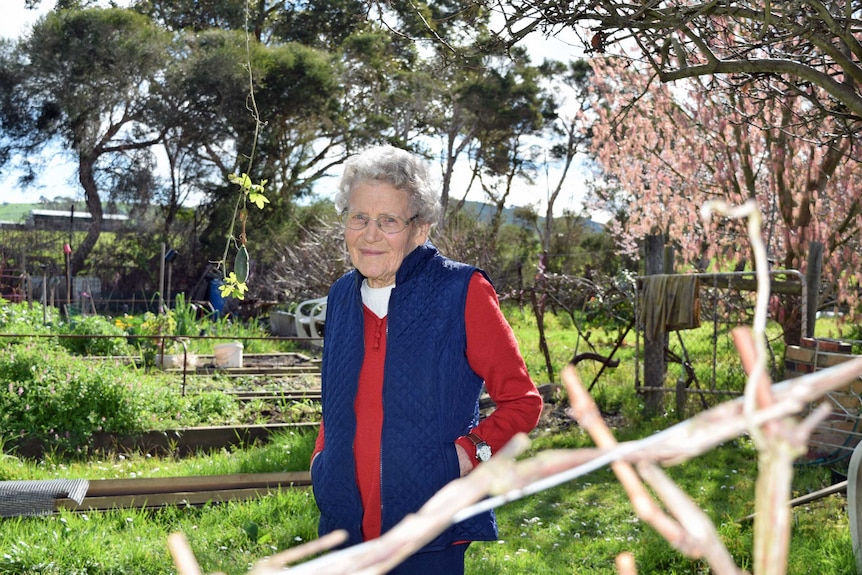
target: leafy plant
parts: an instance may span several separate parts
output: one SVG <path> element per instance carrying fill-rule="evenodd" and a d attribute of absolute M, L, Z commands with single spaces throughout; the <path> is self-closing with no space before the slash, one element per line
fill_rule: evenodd
<path fill-rule="evenodd" d="M 0 391 L 0 436 L 18 441 L 33 440 L 65 450 L 85 450 L 93 434 L 101 431 L 122 433 L 138 429 L 145 400 L 144 385 L 136 374 L 121 366 L 110 364 L 95 366 L 80 361 L 55 344 L 41 342 L 36 344 L 18 346 L 10 352 L 0 356 L 0 378 L 5 384 Z"/>
<path fill-rule="evenodd" d="M 191 336 L 198 335 L 201 329 L 198 318 L 199 308 L 191 303 L 187 302 L 184 294 L 181 293 L 176 296 L 173 309 L 171 311 L 175 323 L 174 332 L 177 336 Z"/>
<path fill-rule="evenodd" d="M 24 339 L 17 337 L 13 338 L 8 335 L 33 335 L 54 333 L 53 326 L 59 318 L 59 313 L 56 308 L 47 306 L 12 303 L 0 298 L 0 332 L 7 335 L 0 339 L 0 348 L 7 343 Z"/>
<path fill-rule="evenodd" d="M 224 280 L 219 290 L 223 297 L 234 297 L 242 301 L 248 288 L 246 283 L 249 275 L 249 255 L 247 249 L 246 221 L 248 216 L 247 205 L 251 203 L 261 210 L 270 201 L 264 194 L 267 180 L 261 180 L 259 184 L 254 183 L 246 172 L 240 175 L 230 174 L 228 180 L 239 187 L 240 192 L 238 196 L 221 264 L 225 266 Z M 255 122 L 255 128 L 252 143 L 252 150 L 248 157 L 248 168 L 250 172 L 253 165 L 255 148 L 258 140 L 262 123 L 260 119 L 254 92 L 254 81 L 250 54 L 247 54 L 246 67 L 248 74 L 248 94 L 249 109 Z M 238 243 L 237 252 L 234 263 L 234 270 L 228 273 L 226 264 L 230 248 L 232 243 Z M 234 227 L 238 217 L 241 228 L 238 238 L 234 238 Z M 250 33 L 246 30 L 247 38 Z"/>
<path fill-rule="evenodd" d="M 82 316 L 73 322 L 63 324 L 62 332 L 70 337 L 59 338 L 59 344 L 75 355 L 94 355 L 99 356 L 126 355 L 129 351 L 129 347 L 125 337 L 125 331 L 115 323 L 104 317 L 98 315 Z"/>
<path fill-rule="evenodd" d="M 132 341 L 137 346 L 145 365 L 150 366 L 154 365 L 157 354 L 164 352 L 165 338 L 170 338 L 176 333 L 177 325 L 173 310 L 168 309 L 162 313 L 156 314 L 152 312 L 147 312 L 141 316 L 134 316 L 126 315 L 115 321 L 116 325 L 124 329 L 128 335 L 133 336 Z"/>
<path fill-rule="evenodd" d="M 235 399 L 222 392 L 214 391 L 210 391 L 191 396 L 190 395 L 187 408 L 189 412 L 187 419 L 194 419 L 196 425 L 209 424 L 220 424 L 226 421 L 231 421 L 237 419 L 239 412 L 239 408 Z"/>

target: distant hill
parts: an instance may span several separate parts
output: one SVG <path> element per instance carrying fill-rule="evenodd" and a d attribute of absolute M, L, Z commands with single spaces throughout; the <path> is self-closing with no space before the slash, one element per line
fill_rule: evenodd
<path fill-rule="evenodd" d="M 21 223 L 29 214 L 31 210 L 40 208 L 41 204 L 8 203 L 4 202 L 0 204 L 0 221 L 4 222 Z"/>
<path fill-rule="evenodd" d="M 481 221 L 486 222 L 490 222 L 496 208 L 489 204 L 473 201 L 465 201 L 464 209 Z M 503 223 L 519 225 L 523 223 L 516 221 L 515 213 L 518 207 L 506 207 L 503 211 Z M 603 225 L 592 220 L 587 220 L 586 224 L 589 229 L 594 232 L 600 232 L 604 229 Z M 544 223 L 545 217 L 540 215 L 538 221 L 541 227 Z"/>
<path fill-rule="evenodd" d="M 45 205 L 37 203 L 5 203 L 0 203 L 0 222 L 22 223 L 33 210 L 43 209 Z M 477 217 L 480 221 L 489 222 L 494 212 L 494 207 L 485 203 L 473 201 L 467 201 L 464 208 Z M 508 224 L 516 224 L 515 215 L 516 207 L 506 207 L 503 214 L 504 222 Z M 592 231 L 599 232 L 604 228 L 602 224 L 590 220 L 586 223 Z M 76 210 L 85 210 L 84 206 L 76 206 Z M 540 226 L 544 221 L 544 217 L 540 216 L 539 221 Z"/>

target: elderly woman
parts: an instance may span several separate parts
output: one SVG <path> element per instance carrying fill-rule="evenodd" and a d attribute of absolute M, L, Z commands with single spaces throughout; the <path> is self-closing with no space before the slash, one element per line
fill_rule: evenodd
<path fill-rule="evenodd" d="M 439 200 L 430 182 L 428 166 L 414 154 L 389 146 L 371 149 L 347 161 L 335 200 L 344 228 L 345 241 L 354 269 L 336 281 L 329 292 L 322 364 L 323 419 L 312 459 L 313 490 L 321 515 L 319 529 L 321 535 L 340 528 L 349 532 L 349 545 L 379 536 L 422 505 L 445 484 L 468 473 L 516 434 L 534 429 L 542 409 L 542 400 L 529 376 L 511 329 L 502 315 L 495 292 L 484 271 L 444 258 L 427 239 L 439 213 Z M 470 541 L 494 540 L 498 533 L 492 511 L 453 526 L 392 572 L 415 575 L 464 573 L 464 551 Z M 497 406 L 493 413 L 479 422 L 479 398 L 484 386 Z"/>

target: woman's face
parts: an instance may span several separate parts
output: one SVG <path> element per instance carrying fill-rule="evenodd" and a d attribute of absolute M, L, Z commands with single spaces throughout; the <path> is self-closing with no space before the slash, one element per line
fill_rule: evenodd
<path fill-rule="evenodd" d="M 389 286 L 395 283 L 396 273 L 405 257 L 414 249 L 426 241 L 430 224 L 419 224 L 414 221 L 403 230 L 393 234 L 387 234 L 382 231 L 374 220 L 383 216 L 395 216 L 405 221 L 409 220 L 416 214 L 410 213 L 408 193 L 398 189 L 387 183 L 373 180 L 357 184 L 350 193 L 347 211 L 360 213 L 372 218 L 363 230 L 354 230 L 346 227 L 344 233 L 347 246 L 352 263 L 361 274 L 366 277 L 370 287 L 377 288 Z"/>

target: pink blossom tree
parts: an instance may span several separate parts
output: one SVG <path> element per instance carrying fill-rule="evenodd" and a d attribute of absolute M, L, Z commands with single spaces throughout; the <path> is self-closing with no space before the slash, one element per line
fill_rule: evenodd
<path fill-rule="evenodd" d="M 728 269 L 746 258 L 743 229 L 722 222 L 706 230 L 698 215 L 701 204 L 719 198 L 736 205 L 755 198 L 764 218 L 764 239 L 776 267 L 805 271 L 809 246 L 816 241 L 824 246 L 823 282 L 845 302 L 854 306 L 858 301 L 855 289 L 862 279 L 859 248 L 862 167 L 859 163 L 859 151 L 835 115 L 813 120 L 811 99 L 792 92 L 781 96 L 761 91 L 757 85 L 728 87 L 713 77 L 698 77 L 665 85 L 655 81 L 655 74 L 632 61 L 620 58 L 595 58 L 593 91 L 605 104 L 599 111 L 599 120 L 594 127 L 593 152 L 605 178 L 595 189 L 595 206 L 616 214 L 612 224 L 621 247 L 632 251 L 637 240 L 648 234 L 663 233 L 678 247 L 683 263 L 691 268 Z M 798 306 L 788 301 L 776 317 L 785 328 L 785 340 L 792 341 L 799 337 Z"/>

